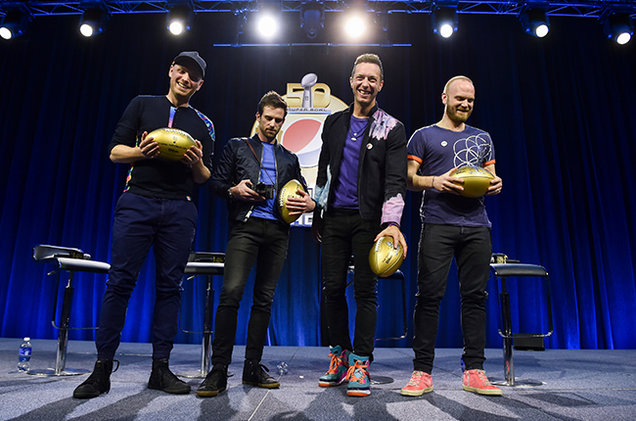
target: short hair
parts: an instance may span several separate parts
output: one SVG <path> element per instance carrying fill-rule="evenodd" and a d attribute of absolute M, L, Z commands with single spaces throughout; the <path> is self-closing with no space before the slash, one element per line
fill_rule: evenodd
<path fill-rule="evenodd" d="M 285 117 L 287 113 L 287 102 L 283 99 L 281 95 L 274 91 L 269 91 L 261 98 L 258 104 L 257 109 L 258 114 L 262 115 L 265 106 L 270 106 L 274 108 L 280 108 L 284 109 Z"/>
<path fill-rule="evenodd" d="M 467 81 L 468 82 L 474 86 L 474 84 L 472 80 L 466 76 L 461 75 L 457 75 L 448 80 L 444 87 L 443 92 L 444 94 L 448 94 L 448 90 L 451 84 L 456 81 L 461 80 Z"/>
<path fill-rule="evenodd" d="M 378 65 L 380 69 L 380 76 L 382 81 L 384 79 L 383 66 L 381 61 L 378 55 L 371 53 L 366 53 L 357 57 L 352 68 L 351 77 L 355 76 L 354 75 L 356 66 L 361 63 L 370 63 Z"/>

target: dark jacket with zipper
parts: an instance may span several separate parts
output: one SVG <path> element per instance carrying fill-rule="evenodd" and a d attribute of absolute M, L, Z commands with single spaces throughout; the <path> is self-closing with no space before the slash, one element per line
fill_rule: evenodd
<path fill-rule="evenodd" d="M 218 195 L 228 200 L 228 214 L 230 223 L 245 222 L 250 217 L 255 203 L 229 197 L 228 190 L 243 180 L 248 178 L 254 186 L 260 181 L 271 184 L 270 180 L 260 180 L 262 162 L 263 146 L 257 134 L 250 138 L 233 138 L 226 143 L 221 157 L 211 177 L 212 186 Z M 307 191 L 306 183 L 300 172 L 300 166 L 297 156 L 276 142 L 273 147 L 276 166 L 276 197 L 284 185 L 292 179 L 297 179 Z M 274 214 L 282 224 L 287 224 L 279 217 L 278 206 L 274 206 Z M 251 145 L 254 151 L 251 150 L 247 142 Z"/>
<path fill-rule="evenodd" d="M 376 106 L 372 109 L 368 125 L 361 144 L 358 168 L 358 182 L 357 189 L 359 212 L 362 218 L 372 220 L 382 218 L 382 223 L 393 222 L 399 224 L 400 220 L 383 214 L 386 204 L 392 205 L 394 209 L 398 209 L 401 217 L 406 191 L 407 167 L 406 140 L 405 130 L 402 123 L 384 112 Z M 352 105 L 347 109 L 333 114 L 327 117 L 323 127 L 322 138 L 323 143 L 319 160 L 315 197 L 317 204 L 315 218 L 323 211 L 330 207 L 333 201 L 335 182 L 339 177 L 344 148 L 353 109 Z"/>

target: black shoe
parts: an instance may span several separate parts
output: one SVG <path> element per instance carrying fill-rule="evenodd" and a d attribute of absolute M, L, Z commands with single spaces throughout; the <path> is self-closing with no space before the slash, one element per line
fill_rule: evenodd
<path fill-rule="evenodd" d="M 94 367 L 92 374 L 74 390 L 73 395 L 74 398 L 83 399 L 87 399 L 94 398 L 103 393 L 107 393 L 110 389 L 110 376 L 113 371 L 113 360 L 97 360 Z M 119 367 L 119 361 L 117 361 L 117 367 L 115 370 Z"/>
<path fill-rule="evenodd" d="M 197 395 L 201 397 L 213 397 L 227 389 L 227 366 L 216 364 L 207 375 L 203 382 L 200 385 L 197 390 Z"/>
<path fill-rule="evenodd" d="M 174 394 L 186 394 L 190 392 L 190 385 L 179 379 L 170 370 L 168 366 L 168 359 L 153 359 L 153 363 L 151 375 L 148 384 L 148 388 L 151 389 L 161 390 L 167 393 Z"/>
<path fill-rule="evenodd" d="M 242 378 L 242 383 L 263 388 L 280 388 L 280 383 L 268 374 L 268 368 L 256 360 L 245 360 Z"/>

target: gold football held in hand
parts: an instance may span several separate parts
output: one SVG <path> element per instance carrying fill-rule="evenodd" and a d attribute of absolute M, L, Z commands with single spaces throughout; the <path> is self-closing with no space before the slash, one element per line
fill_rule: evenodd
<path fill-rule="evenodd" d="M 305 190 L 301 183 L 297 179 L 292 179 L 284 185 L 279 194 L 278 199 L 278 205 L 281 217 L 286 222 L 290 224 L 300 217 L 300 215 L 290 215 L 290 211 L 288 210 L 286 205 L 288 198 L 292 197 L 301 198 L 301 196 L 297 194 L 297 190 L 305 191 Z"/>
<path fill-rule="evenodd" d="M 489 171 L 483 168 L 474 166 L 465 166 L 457 169 L 451 173 L 451 177 L 461 178 L 465 182 L 462 184 L 464 190 L 458 193 L 464 197 L 475 198 L 483 196 L 487 192 L 490 185 L 490 181 L 495 177 Z"/>
<path fill-rule="evenodd" d="M 369 263 L 372 270 L 378 277 L 388 277 L 398 270 L 404 259 L 403 250 L 402 245 L 398 243 L 398 247 L 396 249 L 394 246 L 393 238 L 389 236 L 384 236 L 377 240 L 369 252 Z"/>
<path fill-rule="evenodd" d="M 196 145 L 195 140 L 186 132 L 182 130 L 173 128 L 161 128 L 153 131 L 148 134 L 147 137 L 152 137 L 154 141 L 159 144 L 159 158 L 173 161 L 177 161 L 181 159 L 189 148 Z"/>

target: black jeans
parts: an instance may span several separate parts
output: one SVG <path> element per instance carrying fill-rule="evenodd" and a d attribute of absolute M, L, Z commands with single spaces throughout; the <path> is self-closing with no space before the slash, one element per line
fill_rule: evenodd
<path fill-rule="evenodd" d="M 236 332 L 238 309 L 249 274 L 253 266 L 256 265 L 256 271 L 253 295 L 253 299 L 248 326 L 245 359 L 261 360 L 271 313 L 271 307 L 276 287 L 287 253 L 289 233 L 289 227 L 276 221 L 251 217 L 246 223 L 236 223 L 231 230 L 226 252 L 224 268 L 224 281 L 219 303 L 216 313 L 213 346 L 212 364 L 230 365 Z"/>
<path fill-rule="evenodd" d="M 454 256 L 458 267 L 458 276 L 460 284 L 461 306 L 461 320 L 464 343 L 464 352 L 462 356 L 466 370 L 483 368 L 486 333 L 486 289 L 489 275 L 491 252 L 491 236 L 489 227 L 465 227 L 446 225 L 423 224 L 419 246 L 418 267 L 418 285 L 417 300 L 414 315 L 414 334 L 413 347 L 415 354 L 413 369 L 431 373 L 433 365 L 435 343 L 438 327 L 440 303 L 445 293 L 448 274 Z"/>
<path fill-rule="evenodd" d="M 358 211 L 330 210 L 325 217 L 322 238 L 322 265 L 323 285 L 329 345 L 334 346 L 340 345 L 343 349 L 347 349 L 361 356 L 371 356 L 374 346 L 377 312 L 377 280 L 370 268 L 368 257 L 375 237 L 380 230 L 379 221 L 368 221 L 361 218 Z M 349 332 L 348 311 L 345 293 L 348 267 L 352 253 L 355 267 L 353 282 L 356 305 L 355 326 L 353 348 Z"/>
<path fill-rule="evenodd" d="M 156 199 L 125 192 L 120 197 L 116 206 L 112 234 L 112 262 L 100 314 L 100 326 L 96 333 L 96 345 L 99 359 L 112 359 L 120 342 L 120 335 L 124 325 L 129 298 L 135 286 L 139 272 L 151 246 L 153 246 L 156 264 L 156 279 L 155 283 L 156 295 L 152 326 L 153 358 L 169 358 L 178 327 L 178 314 L 180 306 L 182 277 L 195 234 L 197 215 L 197 209 L 191 201 Z"/>

